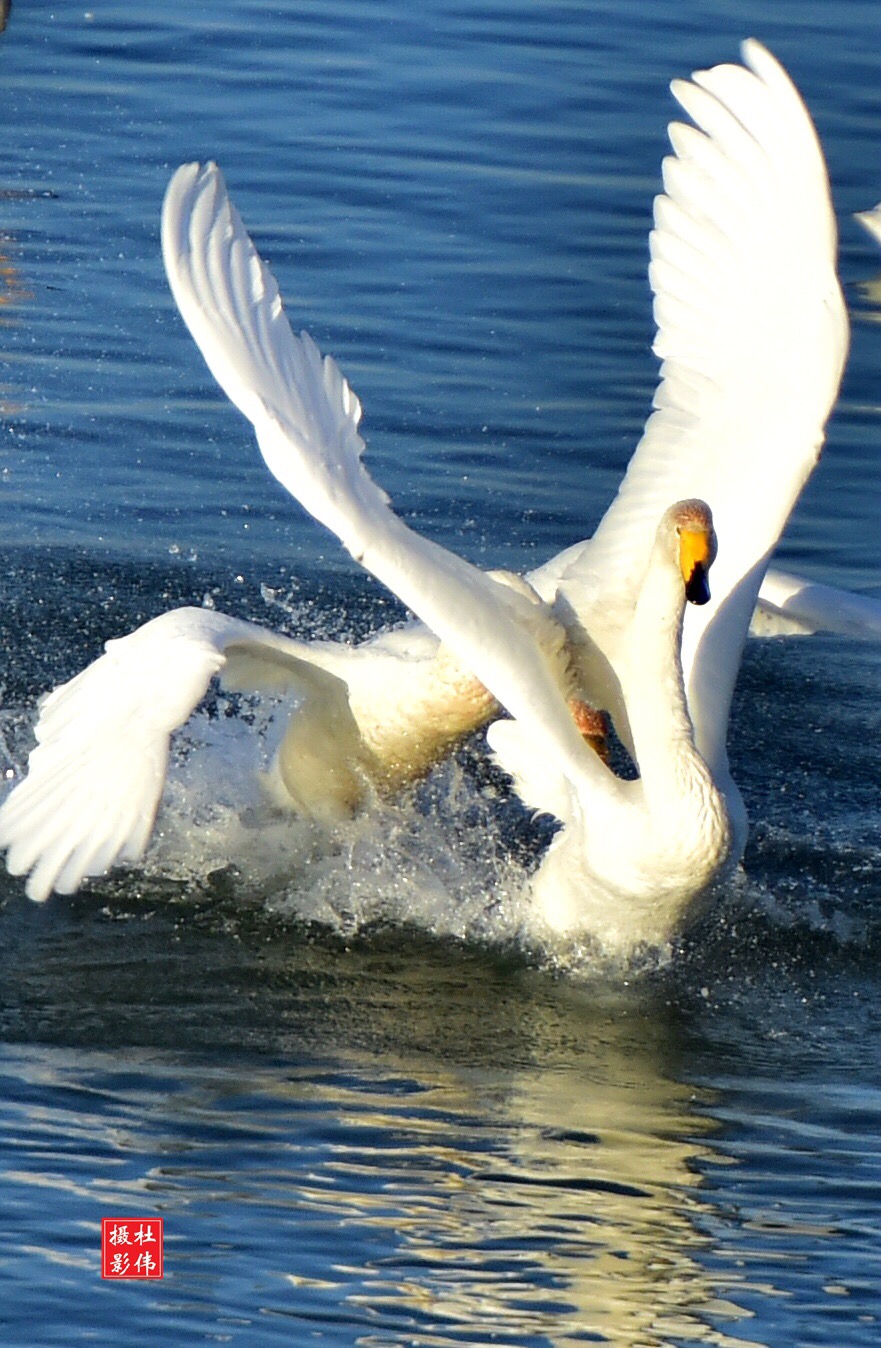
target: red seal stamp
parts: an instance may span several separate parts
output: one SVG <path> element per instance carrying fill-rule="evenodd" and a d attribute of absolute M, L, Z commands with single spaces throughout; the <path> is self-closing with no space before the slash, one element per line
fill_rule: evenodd
<path fill-rule="evenodd" d="M 124 1279 L 163 1278 L 163 1233 L 164 1219 L 156 1218 L 103 1218 L 102 1223 L 102 1279 Z"/>

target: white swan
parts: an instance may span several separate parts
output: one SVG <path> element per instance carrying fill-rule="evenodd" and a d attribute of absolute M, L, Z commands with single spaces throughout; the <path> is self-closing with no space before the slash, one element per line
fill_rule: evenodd
<path fill-rule="evenodd" d="M 743 813 L 724 758 L 728 708 L 743 641 L 767 559 L 817 455 L 846 352 L 847 326 L 834 268 L 835 232 L 823 162 L 809 118 L 783 70 L 759 44 L 747 43 L 744 67 L 721 66 L 673 89 L 701 130 L 675 124 L 651 243 L 662 378 L 653 415 L 617 498 L 595 536 L 529 577 L 555 612 L 412 534 L 394 515 L 360 464 L 359 404 L 332 362 L 289 331 L 272 278 L 260 262 L 214 167 L 183 166 L 168 187 L 162 241 L 175 298 L 215 377 L 255 426 L 267 465 L 313 514 L 337 533 L 356 558 L 393 588 L 517 719 L 494 727 L 490 738 L 529 802 L 552 811 L 565 825 L 538 873 L 535 892 L 550 923 L 561 931 L 591 931 L 619 947 L 666 937 L 692 899 L 743 845 Z M 156 621 L 108 649 L 144 673 L 144 696 L 157 706 L 133 752 L 113 733 L 142 701 L 115 694 L 106 656 L 50 698 L 41 719 L 29 776 L 0 811 L 0 840 L 14 873 L 32 872 L 28 892 L 40 898 L 142 851 L 158 798 L 168 739 L 221 664 L 246 652 L 251 675 L 270 649 L 269 667 L 289 671 L 309 656 L 303 647 L 213 614 L 184 610 Z M 712 501 L 723 542 L 711 603 L 683 635 L 684 701 L 677 647 L 685 591 L 672 549 L 670 503 L 695 495 Z M 560 655 L 560 622 L 574 639 L 576 691 L 611 709 L 641 771 L 639 783 L 622 783 L 583 745 L 561 696 L 573 675 Z M 189 677 L 158 699 L 153 683 L 176 679 L 163 652 L 166 634 L 175 636 Z M 106 829 L 96 812 L 120 756 L 118 823 Z M 52 796 L 51 780 L 71 769 L 88 788 L 75 802 Z M 152 763 L 150 790 L 140 785 L 139 758 Z M 790 227 L 793 201 L 798 204 L 798 232 Z"/>

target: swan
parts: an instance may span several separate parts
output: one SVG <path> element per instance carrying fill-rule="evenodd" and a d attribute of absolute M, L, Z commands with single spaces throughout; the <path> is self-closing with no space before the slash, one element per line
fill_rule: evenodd
<path fill-rule="evenodd" d="M 171 733 L 187 721 L 216 674 L 227 691 L 292 696 L 296 706 L 262 781 L 271 802 L 328 825 L 344 819 L 376 792 L 391 794 L 429 769 L 461 736 L 496 710 L 492 696 L 427 634 L 393 632 L 355 648 L 332 642 L 300 642 L 206 608 L 184 607 L 160 615 L 124 637 L 106 642 L 105 654 L 42 700 L 27 777 L 14 788 L 0 810 L 0 845 L 8 847 L 7 868 L 14 875 L 30 873 L 26 888 L 32 900 L 76 891 L 85 876 L 100 875 L 116 862 L 140 860 L 149 841 L 167 773 Z"/>
<path fill-rule="evenodd" d="M 163 213 L 163 250 L 174 297 L 215 378 L 255 427 L 266 465 L 307 510 L 339 536 L 354 558 L 392 588 L 435 635 L 391 636 L 416 643 L 428 670 L 446 650 L 456 685 L 463 678 L 476 701 L 463 720 L 479 725 L 500 703 L 515 718 L 490 727 L 491 746 L 529 804 L 553 814 L 562 824 L 533 881 L 537 909 L 551 930 L 568 935 L 586 932 L 619 949 L 668 938 L 696 898 L 743 850 L 746 817 L 724 753 L 731 689 L 768 558 L 821 448 L 825 420 L 836 394 L 847 347 L 847 322 L 835 271 L 836 236 L 823 160 L 810 119 L 784 70 L 764 48 L 752 40 L 743 46 L 743 66 L 721 65 L 672 86 L 695 126 L 674 123 L 650 248 L 662 377 L 651 418 L 619 492 L 596 533 L 521 581 L 489 576 L 406 528 L 362 467 L 359 403 L 332 360 L 289 329 L 274 280 L 260 260 L 214 166 L 184 165 L 170 182 Z M 202 610 L 179 610 L 112 644 L 95 664 L 50 696 L 42 711 L 29 773 L 0 810 L 0 841 L 13 874 L 30 873 L 27 892 L 39 899 L 144 851 L 161 789 L 170 732 L 187 717 L 213 674 L 223 670 L 233 686 L 259 686 L 262 679 L 319 684 L 317 726 L 328 725 L 323 708 L 343 726 L 342 777 L 366 774 L 349 671 L 377 655 L 321 651 Z M 688 612 L 679 546 L 684 508 L 702 512 L 704 538 L 713 536 L 707 500 L 722 541 L 710 602 Z M 571 696 L 608 708 L 641 776 L 623 783 L 586 744 L 572 719 Z M 798 202 L 799 234 L 791 231 L 792 202 Z M 138 720 L 140 740 L 118 732 Z M 165 653 L 174 647 L 183 673 Z M 112 798 L 111 824 L 101 812 Z"/>

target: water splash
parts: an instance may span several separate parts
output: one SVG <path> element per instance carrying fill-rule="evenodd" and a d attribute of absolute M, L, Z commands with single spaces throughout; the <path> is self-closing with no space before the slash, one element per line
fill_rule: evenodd
<path fill-rule="evenodd" d="M 174 741 L 170 773 L 153 841 L 141 866 L 92 883 L 91 890 L 125 906 L 126 893 L 179 893 L 182 902 L 202 894 L 221 876 L 232 903 L 320 929 L 336 940 L 368 939 L 377 928 L 407 928 L 423 936 L 512 950 L 531 964 L 571 978 L 592 977 L 610 967 L 588 943 L 552 947 L 531 920 L 528 881 L 553 828 L 529 819 L 502 779 L 489 768 L 481 745 L 470 745 L 395 802 L 378 802 L 343 827 L 331 828 L 278 813 L 259 786 L 291 708 L 290 701 L 235 697 L 214 692 Z M 652 974 L 701 945 L 706 960 L 759 959 L 762 945 L 812 948 L 817 941 L 865 953 L 881 944 L 881 851 L 861 834 L 862 811 L 834 812 L 819 833 L 809 812 L 802 818 L 790 792 L 777 802 L 759 801 L 769 820 L 755 826 L 746 871 L 717 896 L 694 930 L 671 948 L 638 952 L 619 973 Z M 259 595 L 245 596 L 243 609 L 259 612 L 261 598 L 275 625 L 306 638 L 357 638 L 377 625 L 376 599 L 327 606 L 326 597 L 303 588 L 262 586 Z M 32 685 L 34 673 L 12 666 L 9 705 L 0 704 L 0 766 L 10 781 L 22 775 L 32 742 L 33 708 L 23 708 L 20 684 Z M 53 677 L 69 675 L 82 658 L 64 646 L 54 652 Z M 806 779 L 798 799 L 813 800 L 812 782 Z M 218 606 L 229 607 L 229 594 L 217 593 Z"/>
<path fill-rule="evenodd" d="M 278 812 L 261 790 L 260 776 L 268 767 L 291 704 L 217 697 L 208 710 L 199 712 L 177 738 L 169 778 L 153 839 L 142 868 L 144 876 L 196 882 L 213 872 L 229 871 L 234 889 L 284 917 L 324 926 L 345 939 L 379 925 L 412 925 L 433 936 L 498 943 L 517 940 L 528 915 L 525 868 L 506 846 L 504 810 L 500 816 L 497 788 L 477 781 L 462 759 L 453 760 L 395 802 L 376 801 L 355 818 L 335 828 Z"/>

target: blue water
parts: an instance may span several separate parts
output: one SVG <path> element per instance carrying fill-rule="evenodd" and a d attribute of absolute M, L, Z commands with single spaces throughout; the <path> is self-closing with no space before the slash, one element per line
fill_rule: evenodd
<path fill-rule="evenodd" d="M 208 812 L 199 771 L 232 778 L 247 761 L 246 737 L 205 715 L 199 745 L 176 764 L 159 840 L 145 867 L 36 908 L 13 880 L 0 879 L 0 1316 L 3 1344 L 262 1342 L 392 1345 L 876 1345 L 881 1314 L 881 1153 L 879 656 L 875 647 L 819 638 L 751 645 L 735 705 L 731 756 L 754 822 L 744 877 L 666 962 L 628 975 L 556 972 L 512 941 L 504 897 L 534 839 L 486 803 L 475 749 L 439 771 L 417 797 L 321 856 L 306 833 L 258 841 L 245 866 L 233 818 Z M 826 581 L 881 592 L 881 307 L 863 287 L 881 272 L 881 257 L 849 216 L 881 198 L 881 13 L 874 1 L 731 3 L 334 0 L 53 4 L 15 0 L 0 42 L 0 507 L 4 544 L 2 744 L 5 763 L 22 762 L 38 695 L 94 657 L 104 640 L 177 603 L 207 603 L 296 631 L 362 635 L 401 613 L 268 478 L 247 427 L 217 391 L 170 301 L 157 247 L 160 201 L 170 172 L 184 159 L 217 157 L 254 238 L 278 275 L 291 317 L 336 356 L 364 403 L 370 467 L 411 523 L 483 565 L 529 566 L 590 531 L 604 510 L 644 422 L 655 378 L 645 245 L 676 75 L 735 56 L 740 38 L 758 35 L 786 62 L 806 96 L 827 152 L 841 228 L 841 266 L 854 326 L 852 357 L 824 456 L 780 548 L 785 564 Z M 167 1269 L 161 1283 L 101 1283 L 100 1218 L 164 1217 Z"/>

